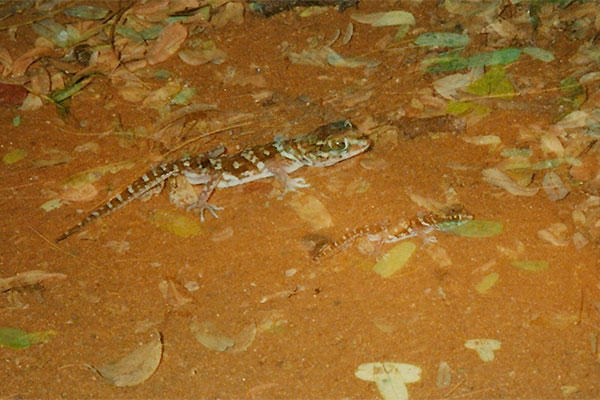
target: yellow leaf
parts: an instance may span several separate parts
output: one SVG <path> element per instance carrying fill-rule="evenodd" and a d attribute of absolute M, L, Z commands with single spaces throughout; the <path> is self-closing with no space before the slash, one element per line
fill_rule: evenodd
<path fill-rule="evenodd" d="M 148 217 L 152 223 L 158 227 L 181 237 L 187 238 L 196 236 L 202 232 L 201 225 L 194 219 L 186 215 L 173 211 L 159 210 Z"/>
<path fill-rule="evenodd" d="M 394 247 L 383 256 L 376 264 L 372 270 L 384 278 L 387 278 L 393 275 L 394 273 L 403 268 L 416 249 L 417 246 L 412 241 L 404 241 Z"/>

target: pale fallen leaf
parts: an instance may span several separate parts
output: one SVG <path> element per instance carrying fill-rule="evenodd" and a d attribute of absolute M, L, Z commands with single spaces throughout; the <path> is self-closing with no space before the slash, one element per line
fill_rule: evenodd
<path fill-rule="evenodd" d="M 540 146 L 545 155 L 551 154 L 559 158 L 563 157 L 565 153 L 565 149 L 560 141 L 557 136 L 550 134 L 544 134 L 540 140 Z"/>
<path fill-rule="evenodd" d="M 487 183 L 492 185 L 497 186 L 505 190 L 514 195 L 521 196 L 528 196 L 526 197 L 534 196 L 539 191 L 539 187 L 523 187 L 519 185 L 501 171 L 495 168 L 487 168 L 482 171 L 483 179 Z"/>
<path fill-rule="evenodd" d="M 127 241 L 121 241 L 113 240 L 108 242 L 104 245 L 104 246 L 114 251 L 118 254 L 123 254 L 127 252 L 130 248 L 130 243 Z"/>
<path fill-rule="evenodd" d="M 214 26 L 217 29 L 221 28 L 225 26 L 230 23 L 237 25 L 242 24 L 244 20 L 244 5 L 241 3 L 232 1 L 227 3 L 221 8 L 219 13 L 213 16 L 210 21 Z"/>
<path fill-rule="evenodd" d="M 135 386 L 147 380 L 157 369 L 162 357 L 162 342 L 159 333 L 155 339 L 137 348 L 126 356 L 115 362 L 103 365 L 98 367 L 88 366 L 96 372 L 108 382 L 113 385 L 119 387 Z"/>
<path fill-rule="evenodd" d="M 551 171 L 546 173 L 543 179 L 542 186 L 548 198 L 553 201 L 563 200 L 569 193 L 569 189 L 565 185 L 560 177 L 555 172 Z"/>
<path fill-rule="evenodd" d="M 0 293 L 11 289 L 29 286 L 41 283 L 48 280 L 57 279 L 65 279 L 67 275 L 60 273 L 51 273 L 41 270 L 32 270 L 28 271 L 22 272 L 11 277 L 0 279 Z"/>
<path fill-rule="evenodd" d="M 192 321 L 189 327 L 192 334 L 193 334 L 197 341 L 207 348 L 215 351 L 222 352 L 235 345 L 235 340 L 226 335 L 215 326 L 212 322 L 206 321 L 202 322 Z"/>
<path fill-rule="evenodd" d="M 179 23 L 173 23 L 162 30 L 158 38 L 148 50 L 146 57 L 146 59 L 150 65 L 153 65 L 164 61 L 177 52 L 187 37 L 188 32 L 186 27 Z"/>
<path fill-rule="evenodd" d="M 257 332 L 257 327 L 255 322 L 251 322 L 244 327 L 234 338 L 235 344 L 226 350 L 233 352 L 239 352 L 247 350 L 254 340 L 256 336 Z"/>
<path fill-rule="evenodd" d="M 399 25 L 413 25 L 417 22 L 414 17 L 410 12 L 400 11 L 396 10 L 396 11 L 379 12 L 367 14 L 354 14 L 350 17 L 360 23 L 368 24 L 375 27 L 379 27 Z"/>
<path fill-rule="evenodd" d="M 422 371 L 419 367 L 409 364 L 390 362 L 373 362 L 359 365 L 355 372 L 355 376 L 360 379 L 366 381 L 375 382 L 380 393 L 384 400 L 407 400 L 409 397 L 406 385 L 408 383 L 418 382 Z"/>
<path fill-rule="evenodd" d="M 554 223 L 550 227 L 538 231 L 537 234 L 539 238 L 548 242 L 555 246 L 568 246 L 569 242 L 569 231 L 567 226 L 563 223 Z"/>
<path fill-rule="evenodd" d="M 320 230 L 332 226 L 332 218 L 330 214 L 323 203 L 317 198 L 315 196 L 303 194 L 295 194 L 289 202 L 289 204 L 299 217 L 310 225 L 313 230 Z"/>
<path fill-rule="evenodd" d="M 60 199 L 68 201 L 76 202 L 80 202 L 89 201 L 93 199 L 97 196 L 98 192 L 97 188 L 91 183 L 87 183 L 82 185 L 76 186 L 67 186 L 60 194 Z"/>
<path fill-rule="evenodd" d="M 452 374 L 451 369 L 448 363 L 442 360 L 439 364 L 438 370 L 436 378 L 436 388 L 441 389 L 449 387 L 451 383 Z"/>
<path fill-rule="evenodd" d="M 482 361 L 486 362 L 493 361 L 495 357 L 494 351 L 501 349 L 501 342 L 497 340 L 493 339 L 470 339 L 465 342 L 465 347 L 469 349 L 475 350 Z"/>

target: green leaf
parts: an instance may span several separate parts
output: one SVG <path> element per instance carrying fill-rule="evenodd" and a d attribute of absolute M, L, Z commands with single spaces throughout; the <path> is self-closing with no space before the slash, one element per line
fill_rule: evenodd
<path fill-rule="evenodd" d="M 516 268 L 527 271 L 536 272 L 545 270 L 549 268 L 549 264 L 545 261 L 525 260 L 514 260 L 511 265 Z"/>
<path fill-rule="evenodd" d="M 491 108 L 488 106 L 467 101 L 463 102 L 452 101 L 447 104 L 446 113 L 455 115 L 459 115 L 464 114 L 468 112 L 474 111 L 477 115 L 481 116 L 485 115 L 491 111 Z"/>
<path fill-rule="evenodd" d="M 460 70 L 468 67 L 468 61 L 465 57 L 449 56 L 447 57 L 439 57 L 431 59 L 428 59 L 426 64 L 435 64 L 427 69 L 427 72 L 433 73 L 434 72 L 443 72 Z"/>
<path fill-rule="evenodd" d="M 466 91 L 472 94 L 482 96 L 490 96 L 508 98 L 512 97 L 515 92 L 511 82 L 506 76 L 506 72 L 503 66 L 495 65 L 486 72 L 484 76 L 477 80 L 467 87 Z"/>
<path fill-rule="evenodd" d="M 468 62 L 468 68 L 487 66 L 501 64 L 507 64 L 511 63 L 515 61 L 519 58 L 521 54 L 521 50 L 517 48 L 507 48 L 499 50 L 480 54 L 469 57 Z"/>
<path fill-rule="evenodd" d="M 60 208 L 63 204 L 61 199 L 59 198 L 56 198 L 49 200 L 41 205 L 40 208 L 44 209 L 47 212 Z"/>
<path fill-rule="evenodd" d="M 67 47 L 77 43 L 80 37 L 79 31 L 74 26 L 69 26 L 65 27 L 51 19 L 46 19 L 31 25 L 32 29 L 38 34 L 48 39 L 60 47 Z"/>
<path fill-rule="evenodd" d="M 158 24 L 149 27 L 139 32 L 142 37 L 146 40 L 152 40 L 156 39 L 159 35 L 163 28 L 163 26 Z"/>
<path fill-rule="evenodd" d="M 16 115 L 18 116 L 13 117 L 12 123 L 14 127 L 18 127 L 20 124 L 21 120 L 21 116 Z"/>
<path fill-rule="evenodd" d="M 555 58 L 552 52 L 536 47 L 526 47 L 522 49 L 524 53 L 529 55 L 534 58 L 540 60 L 544 62 L 550 62 L 554 60 Z"/>
<path fill-rule="evenodd" d="M 9 152 L 3 156 L 2 161 L 7 165 L 15 163 L 23 159 L 27 156 L 27 151 L 23 149 L 16 149 Z"/>
<path fill-rule="evenodd" d="M 178 93 L 171 99 L 170 104 L 179 105 L 184 105 L 188 104 L 193 95 L 195 94 L 196 90 L 192 88 L 187 88 L 183 89 Z"/>
<path fill-rule="evenodd" d="M 61 90 L 57 90 L 53 91 L 50 95 L 50 99 L 56 103 L 60 103 L 69 98 L 81 90 L 91 82 L 93 79 L 88 77 L 80 80 L 76 83 L 66 88 Z"/>
<path fill-rule="evenodd" d="M 115 32 L 119 35 L 138 43 L 142 43 L 144 41 L 144 37 L 138 32 L 131 28 L 125 25 L 117 25 L 115 28 Z"/>
<path fill-rule="evenodd" d="M 494 236 L 501 234 L 503 231 L 503 223 L 495 221 L 479 220 L 472 220 L 454 228 L 448 230 L 446 231 L 460 236 L 482 238 Z"/>
<path fill-rule="evenodd" d="M 470 39 L 468 35 L 447 32 L 428 32 L 423 34 L 422 34 L 414 41 L 415 45 L 420 46 L 426 46 L 433 47 L 431 46 L 450 47 L 455 48 L 460 47 L 464 47 L 468 45 L 470 41 Z"/>
<path fill-rule="evenodd" d="M 7 327 L 0 327 L 0 346 L 16 349 L 24 349 L 29 347 L 32 345 L 40 343 L 45 343 L 58 333 L 52 330 L 35 332 L 30 333 L 18 329 Z"/>
<path fill-rule="evenodd" d="M 475 288 L 478 293 L 480 294 L 484 294 L 490 290 L 495 284 L 499 278 L 499 274 L 495 272 L 494 272 L 487 275 L 477 284 Z"/>
<path fill-rule="evenodd" d="M 82 19 L 91 20 L 98 20 L 102 19 L 108 15 L 109 11 L 108 9 L 100 7 L 88 5 L 76 5 L 76 6 L 68 8 L 63 11 L 65 15 Z"/>

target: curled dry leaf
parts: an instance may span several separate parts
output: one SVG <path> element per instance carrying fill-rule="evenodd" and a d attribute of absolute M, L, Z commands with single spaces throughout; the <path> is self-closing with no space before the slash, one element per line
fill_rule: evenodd
<path fill-rule="evenodd" d="M 153 65 L 165 61 L 177 52 L 187 37 L 188 33 L 187 28 L 179 23 L 174 23 L 162 30 L 157 40 L 149 49 L 146 59 L 150 65 Z"/>
<path fill-rule="evenodd" d="M 569 189 L 565 185 L 559 176 L 555 172 L 551 171 L 544 176 L 542 186 L 548 198 L 553 201 L 563 200 L 569 193 Z"/>
<path fill-rule="evenodd" d="M 13 64 L 13 76 L 17 77 L 24 76 L 25 72 L 33 62 L 40 58 L 44 56 L 50 56 L 54 54 L 54 49 L 47 47 L 36 47 L 29 51 L 28 51 L 16 60 Z"/>
<path fill-rule="evenodd" d="M 139 347 L 126 356 L 115 362 L 103 365 L 99 367 L 88 366 L 108 382 L 113 385 L 119 387 L 135 386 L 147 380 L 156 370 L 161 360 L 163 347 L 160 334 L 154 340 Z"/>
<path fill-rule="evenodd" d="M 51 273 L 41 270 L 32 270 L 16 274 L 16 275 L 8 278 L 0 279 L 0 293 L 15 288 L 20 288 L 37 284 L 53 279 L 65 279 L 67 275 L 59 273 Z"/>
<path fill-rule="evenodd" d="M 482 171 L 483 179 L 487 183 L 501 188 L 505 190 L 514 195 L 521 196 L 528 196 L 526 197 L 534 196 L 539 191 L 539 187 L 523 187 L 519 185 L 501 171 L 495 168 L 487 168 Z"/>
<path fill-rule="evenodd" d="M 8 50 L 3 47 L 0 47 L 0 64 L 3 68 L 4 69 L 0 71 L 2 73 L 2 77 L 7 75 L 12 71 L 12 67 L 13 61 Z"/>

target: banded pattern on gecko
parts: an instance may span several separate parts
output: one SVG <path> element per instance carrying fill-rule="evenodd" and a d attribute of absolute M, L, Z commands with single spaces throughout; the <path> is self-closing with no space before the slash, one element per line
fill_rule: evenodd
<path fill-rule="evenodd" d="M 434 212 L 420 214 L 413 218 L 402 220 L 392 225 L 388 223 L 380 223 L 372 225 L 368 225 L 356 228 L 346 233 L 340 238 L 332 242 L 327 243 L 315 249 L 312 257 L 314 262 L 324 258 L 331 256 L 353 244 L 358 238 L 367 237 L 371 242 L 386 243 L 393 243 L 413 237 L 426 235 L 435 230 L 442 231 L 465 223 L 472 220 L 473 216 L 460 204 L 455 204 Z"/>
<path fill-rule="evenodd" d="M 189 206 L 187 210 L 196 210 L 204 221 L 204 211 L 207 210 L 217 218 L 216 211 L 222 209 L 207 202 L 216 188 L 226 188 L 269 177 L 276 177 L 289 192 L 309 185 L 301 178 L 291 178 L 288 174 L 304 166 L 326 167 L 352 157 L 365 151 L 370 147 L 371 141 L 367 137 L 359 135 L 348 120 L 342 120 L 321 126 L 307 135 L 289 139 L 278 139 L 268 144 L 255 146 L 232 155 L 221 155 L 225 149 L 220 147 L 208 153 L 193 157 L 187 156 L 151 169 L 107 202 L 94 210 L 78 223 L 57 238 L 56 242 L 64 240 L 95 220 L 107 216 L 130 202 L 162 187 L 163 183 L 169 178 L 183 174 L 192 185 L 204 185 L 197 202 Z"/>

